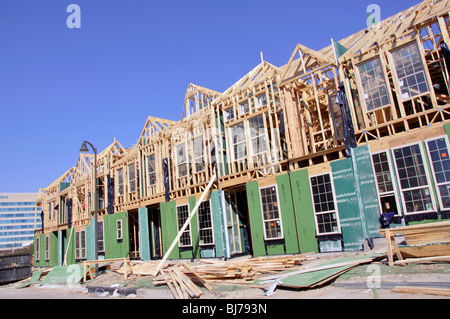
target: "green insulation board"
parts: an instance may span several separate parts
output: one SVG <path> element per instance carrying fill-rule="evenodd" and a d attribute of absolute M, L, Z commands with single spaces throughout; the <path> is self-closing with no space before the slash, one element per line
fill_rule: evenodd
<path fill-rule="evenodd" d="M 365 236 L 364 235 L 363 223 L 361 217 L 359 203 L 352 162 L 352 158 L 347 158 L 342 160 L 336 161 L 331 163 L 332 174 L 335 192 L 335 196 L 337 204 L 340 223 L 343 239 L 344 250 L 361 250 Z"/>

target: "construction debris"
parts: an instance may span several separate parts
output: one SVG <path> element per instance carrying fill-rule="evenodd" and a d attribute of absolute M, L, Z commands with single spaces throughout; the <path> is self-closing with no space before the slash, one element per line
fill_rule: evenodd
<path fill-rule="evenodd" d="M 328 283 L 344 273 L 359 265 L 364 264 L 383 259 L 387 256 L 383 254 L 373 254 L 368 256 L 352 257 L 347 257 L 336 259 L 313 268 L 309 269 L 305 269 L 280 275 L 268 277 L 263 279 L 270 280 L 276 280 L 279 286 L 293 288 L 315 288 Z"/>
<path fill-rule="evenodd" d="M 198 287 L 204 287 L 209 291 L 213 290 L 212 285 L 228 285 L 226 284 L 238 285 L 242 284 L 249 285 L 253 284 L 258 275 L 265 274 L 276 274 L 293 268 L 302 265 L 303 261 L 315 259 L 304 254 L 299 254 L 292 255 L 250 258 L 247 257 L 224 261 L 201 259 L 194 263 L 189 264 L 185 261 L 176 262 L 172 261 L 167 264 L 159 271 L 158 275 L 154 276 L 156 270 L 159 265 L 154 262 L 137 262 L 131 265 L 133 274 L 144 276 L 153 276 L 153 285 L 167 285 L 176 299 L 198 298 L 203 293 Z M 124 272 L 123 266 L 122 268 L 114 270 L 120 273 Z"/>

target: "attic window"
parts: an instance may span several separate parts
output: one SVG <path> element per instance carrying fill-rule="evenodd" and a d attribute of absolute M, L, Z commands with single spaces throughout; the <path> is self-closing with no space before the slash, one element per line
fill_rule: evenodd
<path fill-rule="evenodd" d="M 183 143 L 176 146 L 176 154 L 177 174 L 178 178 L 184 177 L 188 175 L 187 168 L 187 158 L 186 145 L 187 144 Z"/>
<path fill-rule="evenodd" d="M 428 92 L 429 90 L 421 57 L 417 43 L 415 42 L 402 47 L 391 52 L 395 67 L 396 74 L 402 100 L 405 100 L 424 93 Z"/>
<path fill-rule="evenodd" d="M 390 100 L 383 70 L 381 63 L 380 58 L 376 58 L 362 64 L 358 65 L 358 69 L 360 77 L 362 89 L 363 89 L 363 97 L 367 112 L 377 109 L 390 104 Z"/>
<path fill-rule="evenodd" d="M 233 156 L 233 160 L 239 160 L 244 158 L 247 156 L 246 143 L 246 136 L 243 122 L 242 122 L 230 127 L 232 151 Z"/>
<path fill-rule="evenodd" d="M 224 111 L 225 122 L 226 121 L 233 119 L 234 119 L 234 112 L 233 108 L 231 108 Z"/>
<path fill-rule="evenodd" d="M 123 178 L 123 170 L 122 168 L 117 171 L 117 186 L 118 196 L 123 195 L 124 191 Z"/>
<path fill-rule="evenodd" d="M 197 136 L 193 141 L 193 151 L 194 163 L 195 171 L 196 173 L 205 170 L 204 150 L 203 143 L 203 137 L 201 136 Z"/>
<path fill-rule="evenodd" d="M 131 193 L 136 191 L 136 173 L 135 164 L 133 163 L 128 166 L 128 174 L 129 188 L 129 192 Z"/>
<path fill-rule="evenodd" d="M 245 114 L 249 112 L 249 105 L 248 101 L 244 101 L 246 102 L 243 102 L 239 104 L 240 108 L 240 112 L 241 114 Z"/>
<path fill-rule="evenodd" d="M 257 96 L 256 95 L 257 100 L 257 104 L 256 107 L 259 108 L 267 105 L 267 98 L 265 93 L 264 93 L 262 94 L 261 94 Z"/>
<path fill-rule="evenodd" d="M 156 183 L 155 161 L 155 155 L 153 154 L 147 157 L 148 176 L 148 184 L 151 185 L 155 185 Z"/>

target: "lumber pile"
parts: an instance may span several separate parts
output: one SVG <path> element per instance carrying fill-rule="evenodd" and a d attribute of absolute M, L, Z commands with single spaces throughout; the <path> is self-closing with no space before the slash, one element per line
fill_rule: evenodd
<path fill-rule="evenodd" d="M 198 298 L 202 293 L 201 287 L 211 291 L 213 285 L 227 285 L 252 284 L 259 274 L 276 274 L 287 270 L 291 270 L 300 265 L 305 261 L 315 259 L 304 254 L 298 254 L 296 255 L 289 255 L 251 258 L 249 257 L 243 257 L 225 261 L 209 259 L 200 259 L 195 262 L 179 261 L 174 261 L 166 262 L 164 266 L 157 272 L 159 261 L 134 261 L 131 265 L 131 270 L 134 276 L 153 276 L 152 281 L 153 285 L 167 285 L 176 299 L 194 298 Z M 125 269 L 123 267 L 113 270 L 123 274 Z"/>
<path fill-rule="evenodd" d="M 166 284 L 172 292 L 175 298 L 183 299 L 188 298 L 198 298 L 202 292 L 197 286 L 203 287 L 210 291 L 213 289 L 211 285 L 218 284 L 222 285 L 230 284 L 234 285 L 239 284 L 252 284 L 258 275 L 263 274 L 272 274 L 287 270 L 297 266 L 301 265 L 303 261 L 314 259 L 303 255 L 281 256 L 248 258 L 224 261 L 210 260 L 200 260 L 195 264 L 189 264 L 185 261 L 175 264 L 171 264 L 161 269 L 158 275 L 154 277 L 153 284 L 156 285 Z"/>

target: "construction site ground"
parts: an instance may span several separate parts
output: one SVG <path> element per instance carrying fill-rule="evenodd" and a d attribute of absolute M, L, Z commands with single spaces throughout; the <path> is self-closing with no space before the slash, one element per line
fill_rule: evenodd
<path fill-rule="evenodd" d="M 269 295 L 265 294 L 266 290 L 270 283 L 264 283 L 264 275 L 258 276 L 256 280 L 248 284 L 212 284 L 212 291 L 200 286 L 202 293 L 199 299 L 255 299 L 259 300 L 280 299 L 446 299 L 450 298 L 446 296 L 410 293 L 400 293 L 391 291 L 397 286 L 404 286 L 437 287 L 450 288 L 450 263 L 442 261 L 433 262 L 410 263 L 403 266 L 388 266 L 385 259 L 366 264 L 359 265 L 340 275 L 334 280 L 316 288 L 296 289 L 278 287 Z M 26 288 L 16 289 L 17 283 L 0 286 L 0 299 L 89 299 L 94 298 L 143 299 L 173 299 L 174 297 L 167 285 L 153 285 L 154 276 L 129 276 L 125 281 L 123 273 L 109 270 L 102 273 L 93 279 L 71 285 L 58 284 L 46 285 L 32 284 Z M 308 254 L 310 258 L 294 269 L 285 270 L 286 272 L 314 267 L 341 257 L 360 257 L 366 254 L 375 252 L 384 253 L 386 248 L 380 240 L 375 248 L 369 251 L 321 253 Z"/>

